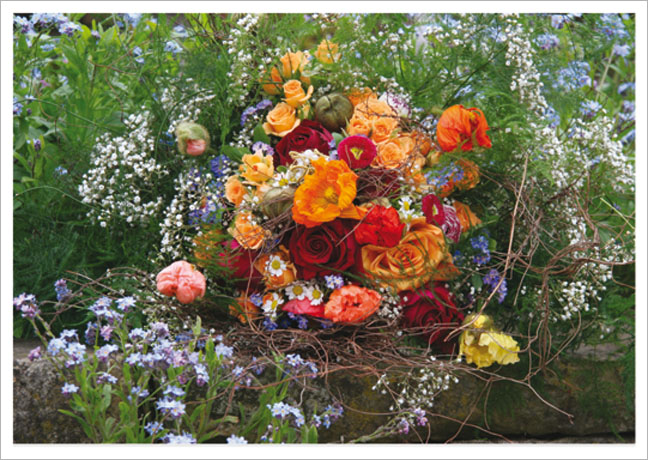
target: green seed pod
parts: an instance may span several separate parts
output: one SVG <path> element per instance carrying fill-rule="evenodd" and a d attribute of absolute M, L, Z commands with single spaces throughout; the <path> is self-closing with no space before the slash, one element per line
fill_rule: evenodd
<path fill-rule="evenodd" d="M 187 154 L 193 156 L 198 156 L 204 153 L 209 148 L 210 138 L 209 134 L 206 128 L 199 124 L 192 122 L 181 122 L 176 129 L 176 137 L 179 151 L 183 154 Z"/>
<path fill-rule="evenodd" d="M 314 110 L 315 114 L 315 120 L 321 123 L 325 128 L 331 132 L 338 132 L 347 125 L 349 119 L 352 117 L 354 109 L 352 104 L 348 98 L 339 93 L 334 93 L 322 97 L 316 102 Z"/>
<path fill-rule="evenodd" d="M 294 198 L 295 190 L 293 187 L 278 187 L 276 188 L 272 188 L 265 193 L 261 202 L 260 207 L 261 211 L 269 218 L 276 218 L 288 210 L 292 206 Z"/>

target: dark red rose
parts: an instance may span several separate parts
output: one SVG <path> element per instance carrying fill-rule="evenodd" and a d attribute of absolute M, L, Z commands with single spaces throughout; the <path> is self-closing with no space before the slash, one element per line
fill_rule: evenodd
<path fill-rule="evenodd" d="M 235 240 L 222 241 L 223 250 L 218 254 L 221 266 L 229 268 L 232 272 L 230 276 L 235 281 L 237 288 L 245 290 L 249 287 L 252 289 L 256 288 L 262 280 L 262 275 L 253 266 L 254 261 L 258 255 L 257 251 L 246 250 Z"/>
<path fill-rule="evenodd" d="M 363 169 L 369 166 L 377 155 L 377 148 L 374 142 L 365 136 L 361 135 L 354 135 L 344 139 L 339 143 L 337 151 L 339 159 L 345 161 L 351 169 Z"/>
<path fill-rule="evenodd" d="M 445 342 L 444 340 L 452 330 L 461 325 L 465 315 L 457 309 L 448 290 L 441 285 L 436 285 L 432 291 L 428 287 L 413 291 L 405 291 L 400 294 L 405 307 L 403 311 L 403 320 L 405 327 L 419 329 L 430 345 L 434 346 L 445 354 L 451 354 L 455 345 L 455 340 Z"/>
<path fill-rule="evenodd" d="M 461 235 L 461 223 L 457 215 L 456 210 L 453 206 L 443 205 L 444 215 L 444 221 L 441 227 L 446 237 L 457 243 L 459 242 Z"/>
<path fill-rule="evenodd" d="M 442 204 L 439 198 L 436 195 L 430 194 L 423 197 L 422 202 L 422 210 L 425 216 L 427 224 L 434 224 L 438 226 L 442 226 L 445 221 L 445 212 Z"/>
<path fill-rule="evenodd" d="M 356 228 L 355 233 L 356 241 L 360 244 L 370 244 L 385 247 L 394 247 L 400 242 L 405 224 L 400 221 L 399 215 L 395 208 L 391 207 L 387 208 L 379 205 L 374 205 Z"/>
<path fill-rule="evenodd" d="M 357 181 L 357 197 L 366 200 L 370 200 L 382 197 L 393 198 L 399 194 L 400 186 L 398 177 L 399 173 L 397 170 L 369 168 L 357 171 L 358 178 Z"/>
<path fill-rule="evenodd" d="M 289 241 L 290 256 L 298 271 L 299 277 L 307 280 L 319 276 L 337 273 L 346 270 L 354 265 L 358 246 L 353 233 L 354 221 L 343 219 L 338 219 L 312 228 L 308 228 L 299 224 L 292 234 Z M 321 268 L 316 264 L 325 266 Z"/>
<path fill-rule="evenodd" d="M 290 165 L 293 161 L 289 154 L 291 152 L 303 152 L 310 149 L 311 150 L 317 149 L 321 154 L 328 155 L 330 149 L 330 145 L 334 140 L 330 132 L 325 129 L 320 123 L 309 120 L 302 120 L 299 126 L 281 139 L 275 148 L 274 161 L 275 167 L 279 165 Z"/>

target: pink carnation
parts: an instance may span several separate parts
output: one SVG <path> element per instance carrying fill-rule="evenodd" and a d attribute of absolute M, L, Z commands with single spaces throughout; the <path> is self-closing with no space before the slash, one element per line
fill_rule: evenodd
<path fill-rule="evenodd" d="M 441 227 L 445 235 L 450 239 L 456 243 L 458 243 L 461 235 L 461 224 L 459 219 L 453 206 L 443 205 L 444 214 L 445 220 Z"/>
<path fill-rule="evenodd" d="M 283 310 L 295 314 L 304 314 L 316 317 L 324 318 L 324 305 L 313 305 L 309 299 L 306 298 L 302 300 L 294 299 L 289 301 L 283 306 Z"/>
<path fill-rule="evenodd" d="M 157 289 L 163 294 L 169 296 L 175 296 L 181 303 L 186 304 L 193 302 L 196 298 L 200 298 L 204 296 L 206 287 L 206 281 L 204 275 L 195 269 L 193 265 L 185 261 L 177 261 L 172 264 L 160 272 L 156 277 Z"/>

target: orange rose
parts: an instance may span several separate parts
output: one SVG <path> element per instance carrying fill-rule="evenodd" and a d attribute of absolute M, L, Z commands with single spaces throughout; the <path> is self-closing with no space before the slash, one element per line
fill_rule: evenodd
<path fill-rule="evenodd" d="M 372 245 L 362 246 L 361 253 L 363 268 L 367 275 L 374 279 L 384 287 L 392 286 L 397 292 L 416 289 L 431 280 L 446 280 L 452 272 L 448 267 L 451 263 L 451 257 L 447 252 L 444 234 L 440 228 L 431 224 L 427 224 L 424 218 L 418 218 L 411 221 L 410 228 L 396 247 L 388 248 Z M 438 269 L 443 266 L 443 270 Z"/>
<path fill-rule="evenodd" d="M 268 113 L 266 119 L 268 120 L 262 125 L 266 134 L 271 134 L 279 137 L 283 137 L 299 126 L 301 120 L 297 118 L 295 108 L 286 103 L 283 102 L 276 105 L 274 109 Z"/>
<path fill-rule="evenodd" d="M 269 232 L 251 221 L 252 216 L 249 211 L 238 213 L 235 219 L 234 228 L 229 230 L 230 234 L 236 239 L 238 243 L 246 249 L 256 250 L 260 248 Z"/>
<path fill-rule="evenodd" d="M 409 137 L 404 136 L 392 139 L 378 145 L 378 154 L 371 166 L 377 168 L 396 169 L 403 165 L 407 162 L 414 147 L 414 141 Z"/>
<path fill-rule="evenodd" d="M 297 108 L 302 105 L 310 99 L 312 95 L 314 89 L 312 85 L 308 87 L 308 93 L 304 92 L 301 82 L 298 80 L 290 80 L 283 85 L 284 94 L 286 103 L 295 108 Z"/>
<path fill-rule="evenodd" d="M 366 319 L 378 310 L 382 297 L 378 292 L 365 288 L 353 285 L 348 285 L 335 290 L 330 296 L 328 301 L 324 307 L 324 317 L 334 322 L 353 323 L 358 323 Z"/>
<path fill-rule="evenodd" d="M 270 74 L 268 77 L 267 71 L 264 75 L 259 81 L 263 84 L 262 89 L 267 93 L 273 95 L 279 94 L 282 80 L 281 76 L 277 68 L 273 67 L 270 72 Z"/>
<path fill-rule="evenodd" d="M 475 140 L 479 146 L 490 148 L 491 142 L 486 132 L 489 128 L 483 112 L 479 109 L 475 108 L 470 108 L 466 109 L 461 105 L 454 105 L 444 111 L 439 120 L 437 127 L 437 140 L 442 149 L 447 152 L 452 151 L 460 147 L 464 151 L 470 151 L 473 147 Z"/>
<path fill-rule="evenodd" d="M 281 71 L 282 76 L 286 79 L 292 78 L 293 74 L 298 73 L 300 74 L 300 80 L 307 85 L 310 85 L 310 79 L 303 75 L 306 67 L 308 63 L 308 59 L 305 53 L 300 51 L 295 53 L 289 52 L 284 55 L 280 60 L 281 64 L 282 64 Z"/>
<path fill-rule="evenodd" d="M 398 121 L 394 118 L 385 117 L 381 117 L 373 122 L 371 138 L 377 145 L 390 139 L 392 134 L 397 127 L 398 129 Z"/>
<path fill-rule="evenodd" d="M 274 172 L 273 161 L 273 156 L 271 155 L 264 156 L 261 151 L 258 151 L 254 154 L 249 154 L 243 155 L 242 162 L 244 163 L 238 167 L 242 175 L 250 184 L 259 185 L 271 178 Z"/>
<path fill-rule="evenodd" d="M 313 54 L 318 60 L 326 64 L 330 64 L 340 59 L 340 55 L 338 52 L 338 44 L 329 41 L 325 39 L 319 44 L 317 51 Z"/>
<path fill-rule="evenodd" d="M 360 89 L 352 89 L 347 96 L 350 101 L 354 107 L 360 103 L 365 101 L 368 99 L 378 99 L 377 95 L 370 88 L 366 88 Z"/>
<path fill-rule="evenodd" d="M 462 230 L 462 233 L 468 231 L 471 226 L 475 226 L 481 224 L 482 222 L 473 212 L 468 205 L 466 205 L 455 200 L 453 204 L 460 222 Z"/>
<path fill-rule="evenodd" d="M 240 297 L 236 298 L 236 305 L 230 305 L 229 310 L 230 314 L 238 319 L 241 323 L 246 324 L 251 320 L 259 318 L 260 309 L 250 301 L 249 297 L 245 295 L 241 295 Z"/>
<path fill-rule="evenodd" d="M 254 263 L 254 267 L 262 274 L 267 288 L 272 290 L 284 287 L 294 282 L 297 278 L 297 272 L 295 266 L 291 261 L 288 249 L 284 245 L 280 245 L 279 250 L 269 254 L 260 255 Z"/>
<path fill-rule="evenodd" d="M 240 205 L 247 191 L 243 185 L 240 181 L 237 176 L 230 176 L 227 181 L 225 185 L 225 198 L 236 206 Z"/>
<path fill-rule="evenodd" d="M 404 133 L 400 136 L 407 136 L 411 137 L 415 145 L 415 149 L 418 153 L 424 157 L 429 153 L 432 147 L 432 142 L 430 137 L 421 132 L 417 131 L 413 131 L 410 133 Z"/>
<path fill-rule="evenodd" d="M 346 130 L 348 135 L 356 135 L 360 134 L 369 137 L 372 127 L 370 121 L 362 117 L 358 117 L 354 114 L 351 119 L 350 119 Z"/>
<path fill-rule="evenodd" d="M 292 209 L 294 221 L 309 228 L 334 220 L 338 217 L 360 219 L 360 211 L 353 203 L 356 193 L 356 184 L 357 176 L 349 167 L 346 162 L 339 160 L 328 161 L 321 157 L 312 162 L 315 172 L 306 176 L 303 183 L 296 190 Z"/>
<path fill-rule="evenodd" d="M 397 113 L 387 102 L 371 98 L 369 98 L 355 106 L 354 115 L 357 113 L 359 116 L 363 116 L 371 120 L 375 120 L 381 117 L 396 117 Z"/>

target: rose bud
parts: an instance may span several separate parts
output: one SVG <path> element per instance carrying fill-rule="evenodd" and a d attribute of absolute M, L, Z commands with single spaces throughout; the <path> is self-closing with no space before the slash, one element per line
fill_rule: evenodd
<path fill-rule="evenodd" d="M 198 156 L 204 153 L 209 148 L 210 140 L 209 134 L 206 128 L 196 123 L 190 122 L 181 122 L 176 129 L 176 137 L 178 145 L 178 150 L 183 154 L 187 154 L 193 156 Z"/>
<path fill-rule="evenodd" d="M 349 99 L 340 93 L 333 93 L 329 95 L 321 97 L 315 104 L 315 119 L 322 124 L 325 128 L 331 132 L 338 132 L 347 125 L 348 121 L 352 117 L 354 108 Z"/>

